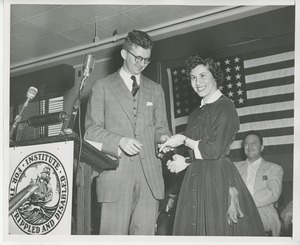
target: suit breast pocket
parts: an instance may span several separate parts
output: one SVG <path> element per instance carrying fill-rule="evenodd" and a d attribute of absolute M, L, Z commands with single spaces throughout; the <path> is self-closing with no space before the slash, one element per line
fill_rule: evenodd
<path fill-rule="evenodd" d="M 147 123 L 147 124 L 151 124 L 151 125 L 153 124 L 154 114 L 154 107 L 152 106 L 146 106 L 145 110 L 142 113 L 144 118 Z"/>

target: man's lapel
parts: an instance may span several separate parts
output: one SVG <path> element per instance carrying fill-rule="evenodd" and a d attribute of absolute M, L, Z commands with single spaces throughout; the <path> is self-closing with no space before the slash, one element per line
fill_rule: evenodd
<path fill-rule="evenodd" d="M 119 70 L 117 73 L 116 71 L 114 78 L 113 76 L 110 85 L 112 91 L 115 96 L 115 97 L 121 106 L 128 117 L 132 124 L 133 125 L 134 125 L 133 120 L 133 112 L 132 114 L 133 106 L 133 100 L 132 95 L 126 86 L 123 80 L 119 74 Z"/>
<path fill-rule="evenodd" d="M 261 188 L 263 184 L 263 182 L 267 180 L 268 176 L 266 175 L 265 174 L 267 170 L 268 166 L 268 165 L 263 158 L 261 161 L 261 163 L 257 171 L 255 179 L 254 190 L 255 191 Z"/>
<path fill-rule="evenodd" d="M 142 75 L 141 74 L 140 87 L 139 93 L 138 108 L 138 114 L 139 116 L 145 112 L 146 108 L 147 102 L 149 102 L 150 96 L 150 87 L 149 83 L 147 83 Z M 139 120 L 139 117 L 138 118 Z"/>

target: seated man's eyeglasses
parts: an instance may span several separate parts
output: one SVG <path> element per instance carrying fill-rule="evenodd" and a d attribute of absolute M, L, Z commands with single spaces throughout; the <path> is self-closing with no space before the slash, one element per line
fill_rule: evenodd
<path fill-rule="evenodd" d="M 134 55 L 133 53 L 126 49 L 127 53 L 128 52 L 135 57 L 135 62 L 140 63 L 144 60 L 145 65 L 146 64 L 149 64 L 151 62 L 150 58 L 145 58 L 138 56 Z"/>

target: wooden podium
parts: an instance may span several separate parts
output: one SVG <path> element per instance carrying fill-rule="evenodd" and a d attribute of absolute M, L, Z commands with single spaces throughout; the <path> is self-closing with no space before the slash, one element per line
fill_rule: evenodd
<path fill-rule="evenodd" d="M 113 160 L 89 143 L 83 140 L 81 141 L 79 136 L 74 133 L 66 135 L 55 136 L 44 138 L 17 141 L 12 143 L 11 147 L 25 146 L 46 144 L 58 142 L 74 141 L 74 150 L 73 193 L 72 208 L 73 206 L 72 235 L 91 235 L 91 199 L 92 169 L 100 173 L 105 170 L 113 170 L 117 168 L 119 164 L 117 160 Z"/>

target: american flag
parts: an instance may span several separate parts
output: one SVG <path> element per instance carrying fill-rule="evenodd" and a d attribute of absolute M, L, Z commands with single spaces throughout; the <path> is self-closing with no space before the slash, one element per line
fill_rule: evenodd
<path fill-rule="evenodd" d="M 294 50 L 290 47 L 282 47 L 284 48 L 273 50 L 266 50 L 255 53 L 248 53 L 215 59 L 220 65 L 225 75 L 225 80 L 223 85 L 220 89 L 222 93 L 232 100 L 235 104 L 240 120 L 240 129 L 235 140 L 231 146 L 232 151 L 241 149 L 241 144 L 246 132 L 250 130 L 255 130 L 259 132 L 264 139 L 265 149 L 269 147 L 274 151 L 280 150 L 292 152 L 294 139 Z M 176 133 L 184 131 L 188 120 L 188 116 L 194 108 L 200 105 L 201 98 L 198 97 L 190 85 L 189 79 L 185 72 L 185 66 L 167 69 L 169 79 L 172 131 Z"/>

